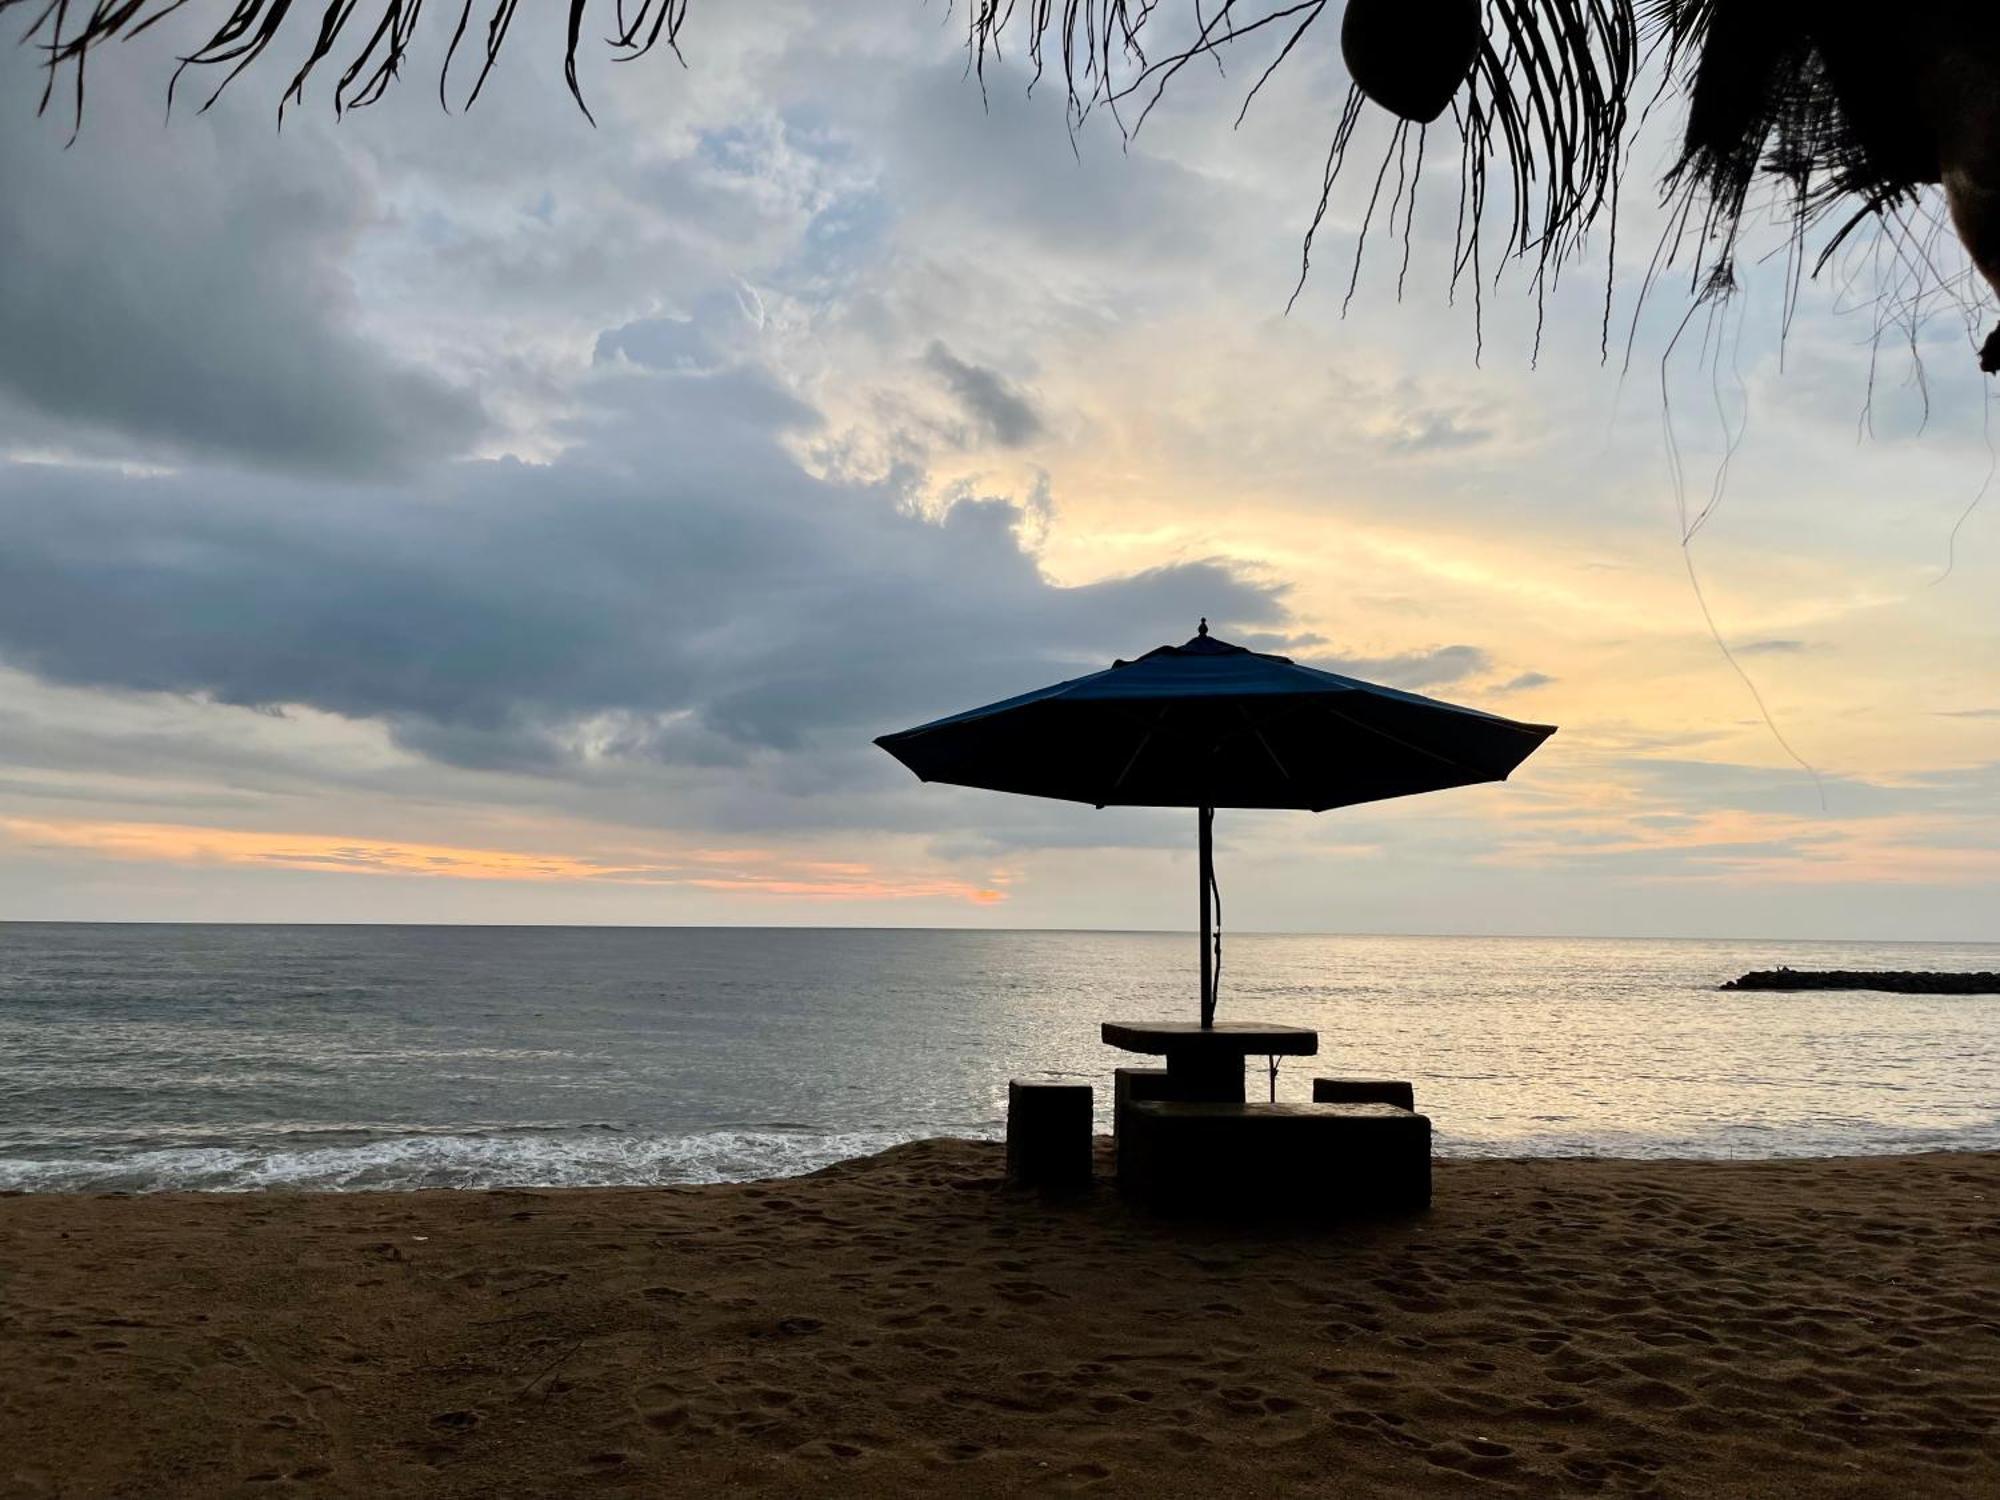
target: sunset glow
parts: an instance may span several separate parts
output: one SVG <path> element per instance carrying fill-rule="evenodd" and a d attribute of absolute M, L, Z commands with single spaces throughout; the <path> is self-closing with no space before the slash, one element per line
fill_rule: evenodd
<path fill-rule="evenodd" d="M 466 881 L 593 882 L 688 886 L 710 891 L 852 901 L 958 900 L 986 906 L 1006 899 L 1002 891 L 940 880 L 898 880 L 861 863 L 791 859 L 757 850 L 689 850 L 668 859 L 630 863 L 521 852 L 161 824 L 123 823 L 64 823 L 0 818 L 0 831 L 19 849 L 79 851 L 112 859 L 187 865 L 222 864 L 276 869 Z"/>
<path fill-rule="evenodd" d="M 1369 183 L 1334 193 L 1302 288 L 1299 257 L 1346 84 L 1336 49 L 1296 53 L 1236 126 L 1243 80 L 1188 69 L 1139 134 L 1068 126 L 1060 99 L 1007 57 L 969 84 L 951 31 L 782 1 L 706 8 L 687 72 L 604 67 L 586 78 L 595 131 L 554 76 L 510 74 L 472 125 L 430 110 L 290 111 L 281 137 L 254 86 L 163 126 L 116 70 L 144 67 L 154 32 L 93 59 L 108 81 L 74 148 L 57 129 L 0 131 L 16 256 L 0 289 L 0 328 L 32 327 L 64 360 L 0 351 L 0 913 L 44 917 L 1180 927 L 1192 919 L 1191 818 L 923 786 L 871 744 L 887 733 L 1184 640 L 1204 616 L 1224 640 L 1561 730 L 1504 784 L 1312 816 L 1224 812 L 1216 836 L 1234 923 L 1280 929 L 1965 937 L 2000 910 L 2000 515 L 1990 498 L 1989 393 L 1965 344 L 1976 306 L 1881 336 L 1864 258 L 1797 288 L 1747 247 L 1735 300 L 1688 323 L 1687 288 L 1663 275 L 1643 307 L 1635 292 L 1660 219 L 1641 143 L 1614 269 L 1593 239 L 1542 296 L 1514 269 L 1450 300 L 1456 195 L 1440 175 L 1409 212 L 1410 254 L 1377 232 L 1356 266 Z"/>

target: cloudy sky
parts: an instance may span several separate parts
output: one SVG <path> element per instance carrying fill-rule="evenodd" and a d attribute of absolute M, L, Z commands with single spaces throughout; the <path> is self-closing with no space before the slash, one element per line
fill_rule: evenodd
<path fill-rule="evenodd" d="M 523 32 L 471 116 L 442 115 L 426 77 L 336 125 L 319 86 L 275 128 L 283 58 L 247 75 L 211 112 L 163 119 L 159 57 L 138 43 L 99 60 L 81 137 L 34 115 L 30 57 L 0 59 L 0 917 L 96 919 L 1183 926 L 1193 920 L 1192 812 L 1104 811 L 916 785 L 870 738 L 1186 636 L 1204 613 L 1224 637 L 1562 729 L 1508 784 L 1323 815 L 1224 813 L 1218 853 L 1233 925 L 1344 931 L 1988 937 L 2000 900 L 2000 498 L 1977 504 L 1993 465 L 1987 395 L 1954 312 L 1878 337 L 1909 252 L 1871 239 L 1801 290 L 1787 337 L 1783 258 L 1753 267 L 1727 313 L 1688 324 L 1685 279 L 1664 278 L 1634 322 L 1633 295 L 1659 223 L 1644 184 L 1668 136 L 1642 141 L 1622 241 L 1612 362 L 1599 360 L 1606 265 L 1596 245 L 1550 299 L 1542 345 L 1519 273 L 1486 294 L 1482 359 L 1468 295 L 1446 304 L 1456 171 L 1428 181 L 1399 304 L 1400 247 L 1376 237 L 1342 317 L 1372 159 L 1336 195 L 1301 299 L 1286 311 L 1344 82 L 1330 29 L 1301 50 L 1232 130 L 1255 58 L 1188 74 L 1134 141 L 1097 119 L 1071 139 L 1059 95 L 1008 62 L 968 80 L 959 21 L 914 0 L 697 4 L 678 63 L 586 64 L 594 129 L 562 92 L 558 40 Z M 1688 563 L 1768 718 L 1704 622 Z M 1683 523 L 1720 498 L 1684 554 Z"/>

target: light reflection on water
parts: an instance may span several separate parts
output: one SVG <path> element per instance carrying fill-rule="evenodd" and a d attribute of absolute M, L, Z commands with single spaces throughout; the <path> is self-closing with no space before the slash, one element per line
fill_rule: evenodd
<path fill-rule="evenodd" d="M 927 1134 L 997 1134 L 1010 1075 L 1055 1074 L 1098 1082 L 1101 1113 L 1112 1067 L 1131 1060 L 1097 1043 L 1098 1020 L 1191 1017 L 1194 940 L 1175 934 L 0 925 L 0 1187 L 432 1186 L 513 1182 L 689 1181 L 807 1170 L 844 1155 Z M 1751 1156 L 2000 1146 L 2000 997 L 1719 993 L 1714 985 L 1750 967 L 2000 968 L 2000 946 L 1412 938 L 1234 935 L 1228 940 L 1223 1016 L 1316 1026 L 1323 1054 L 1284 1065 L 1278 1097 L 1308 1098 L 1313 1073 L 1410 1077 L 1447 1153 Z"/>

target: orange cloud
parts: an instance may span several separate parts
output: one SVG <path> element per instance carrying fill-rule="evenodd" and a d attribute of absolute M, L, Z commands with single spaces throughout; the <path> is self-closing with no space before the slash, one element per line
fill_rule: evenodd
<path fill-rule="evenodd" d="M 1507 839 L 1485 863 L 1543 868 L 1578 867 L 1606 857 L 1654 856 L 1662 868 L 1628 873 L 1631 879 L 1657 881 L 1731 881 L 1789 885 L 1857 884 L 1982 884 L 2000 877 L 2000 847 L 1953 841 L 1964 832 L 1962 823 L 1938 815 L 1910 814 L 1846 820 L 1728 809 L 1677 812 L 1626 787 L 1604 784 L 1579 797 L 1575 806 L 1515 810 L 1505 815 Z"/>
<path fill-rule="evenodd" d="M 1002 891 L 949 877 L 902 876 L 856 861 L 815 861 L 757 849 L 694 849 L 626 862 L 570 855 L 165 824 L 0 818 L 0 832 L 26 847 L 78 850 L 111 859 L 197 865 L 230 865 L 368 875 L 390 875 L 467 880 L 583 882 L 683 886 L 730 893 L 860 901 L 942 899 L 989 905 L 1006 899 Z"/>

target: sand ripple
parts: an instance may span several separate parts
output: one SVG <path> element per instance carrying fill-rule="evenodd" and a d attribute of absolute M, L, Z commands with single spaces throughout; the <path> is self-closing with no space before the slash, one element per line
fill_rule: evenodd
<path fill-rule="evenodd" d="M 1001 1190 L 996 1146 L 928 1141 L 792 1181 L 693 1188 L 396 1194 L 9 1198 L 0 1202 L 0 1496 L 773 1494 L 1995 1495 L 2000 1483 L 2000 1155 L 1727 1164 L 1558 1161 L 1440 1163 L 1437 1210 L 1422 1219 L 1296 1234 L 1156 1225 L 1110 1194 L 1054 1205 Z"/>

